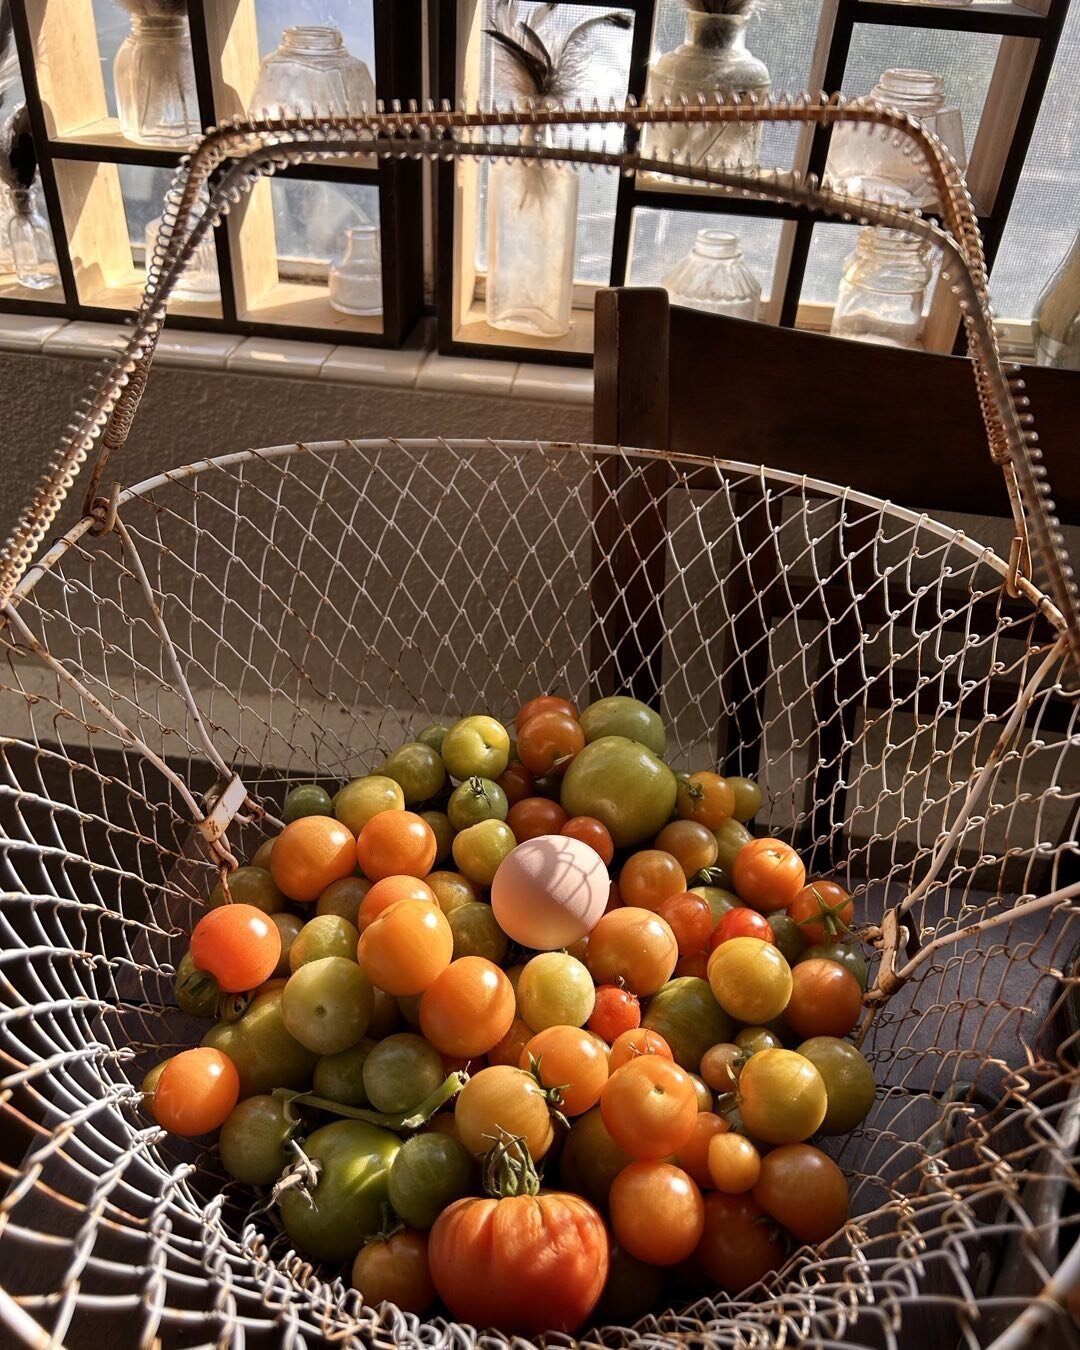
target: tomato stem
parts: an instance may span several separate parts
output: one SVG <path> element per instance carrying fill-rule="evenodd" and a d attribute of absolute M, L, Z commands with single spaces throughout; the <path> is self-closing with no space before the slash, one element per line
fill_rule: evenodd
<path fill-rule="evenodd" d="M 468 1075 L 462 1071 L 456 1071 L 448 1076 L 438 1088 L 410 1112 L 397 1114 L 382 1113 L 348 1106 L 308 1092 L 297 1092 L 279 1088 L 272 1094 L 287 1103 L 287 1116 L 292 1119 L 291 1110 L 301 1104 L 337 1115 L 377 1125 L 397 1133 L 418 1129 L 463 1087 L 468 1080 Z"/>
<path fill-rule="evenodd" d="M 526 1195 L 537 1196 L 540 1190 L 540 1178 L 523 1137 L 510 1135 L 499 1127 L 494 1144 L 485 1157 L 483 1165 L 483 1188 L 487 1194 L 497 1199 Z"/>

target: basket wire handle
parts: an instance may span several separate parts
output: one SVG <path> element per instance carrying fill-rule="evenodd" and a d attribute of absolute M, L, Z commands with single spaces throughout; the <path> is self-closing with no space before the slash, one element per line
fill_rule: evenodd
<path fill-rule="evenodd" d="M 9 608 L 25 588 L 19 586 L 93 444 L 101 436 L 100 452 L 89 483 L 87 507 L 103 518 L 108 509 L 95 499 L 110 453 L 125 443 L 145 385 L 170 292 L 205 232 L 261 177 L 289 164 L 375 151 L 380 157 L 523 158 L 616 167 L 626 175 L 642 171 L 719 186 L 742 196 L 808 206 L 843 219 L 903 229 L 939 246 L 945 255 L 942 276 L 957 297 L 964 323 L 992 460 L 1002 468 L 1018 540 L 1011 562 L 1009 582 L 1024 591 L 1022 571 L 1031 556 L 1043 569 L 1051 605 L 1039 605 L 1065 634 L 1073 663 L 1080 669 L 1080 606 L 1033 430 L 1022 427 L 1010 379 L 1000 361 L 987 294 L 986 268 L 972 202 L 958 167 L 936 137 L 908 115 L 861 101 L 850 104 L 823 97 L 771 102 L 731 99 L 638 107 L 633 103 L 586 109 L 531 105 L 489 111 L 401 108 L 353 115 L 233 123 L 209 132 L 181 168 L 169 196 L 139 315 L 122 352 L 101 372 L 17 527 L 0 553 L 0 607 Z M 638 132 L 651 125 L 747 122 L 856 123 L 905 139 L 921 156 L 942 208 L 945 231 L 913 211 L 839 193 L 789 173 L 744 173 L 636 154 L 540 144 L 537 137 L 506 143 L 505 131 L 534 126 L 580 128 L 617 125 Z M 218 169 L 221 173 L 204 207 L 198 199 Z"/>

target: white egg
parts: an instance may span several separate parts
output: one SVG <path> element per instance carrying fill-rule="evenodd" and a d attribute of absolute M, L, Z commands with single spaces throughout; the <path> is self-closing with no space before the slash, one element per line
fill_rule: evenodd
<path fill-rule="evenodd" d="M 554 950 L 572 944 L 589 933 L 605 911 L 611 886 L 606 866 L 595 850 L 582 841 L 559 835 L 545 835 L 519 844 L 500 864 L 491 888 L 491 901 L 496 920 L 509 937 L 523 946 L 537 950 Z"/>

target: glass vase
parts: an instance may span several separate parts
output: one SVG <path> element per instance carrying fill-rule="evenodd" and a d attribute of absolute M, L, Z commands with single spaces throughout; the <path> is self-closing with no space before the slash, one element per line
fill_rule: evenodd
<path fill-rule="evenodd" d="M 199 242 L 170 294 L 170 299 L 191 302 L 220 302 L 221 295 L 216 250 L 212 231 L 208 231 Z M 145 233 L 145 268 L 149 272 L 154 256 L 163 222 L 160 216 L 148 222 Z M 208 203 L 208 195 L 203 192 L 200 206 Z"/>
<path fill-rule="evenodd" d="M 744 263 L 739 238 L 736 234 L 720 230 L 704 229 L 697 232 L 692 252 L 681 260 L 662 282 L 673 304 L 750 320 L 757 320 L 762 290 L 760 283 Z"/>
<path fill-rule="evenodd" d="M 129 140 L 143 145 L 169 147 L 194 143 L 201 131 L 188 20 L 186 15 L 166 16 L 133 14 L 131 29 L 118 51 L 113 65 L 118 116 L 122 133 Z"/>
<path fill-rule="evenodd" d="M 9 226 L 13 216 L 13 211 L 11 195 L 6 186 L 0 185 L 0 276 L 12 275 L 14 271 L 14 261 L 9 236 Z"/>
<path fill-rule="evenodd" d="M 332 263 L 329 270 L 329 295 L 331 307 L 345 314 L 366 316 L 382 314 L 382 278 L 380 241 L 378 227 L 368 223 L 346 229 L 346 243 L 343 255 Z"/>
<path fill-rule="evenodd" d="M 935 188 L 928 179 L 923 155 L 912 151 L 909 142 L 897 132 L 842 123 L 833 129 L 825 173 L 827 183 L 837 189 L 874 200 L 931 209 L 939 205 Z M 922 70 L 895 69 L 884 72 L 868 97 L 877 106 L 894 108 L 910 114 L 938 136 L 962 170 L 967 165 L 961 110 L 947 102 L 943 76 Z"/>
<path fill-rule="evenodd" d="M 488 269 L 486 299 L 486 322 L 497 329 L 548 338 L 563 336 L 570 331 L 572 306 L 579 179 L 573 168 L 525 160 L 499 160 L 491 167 L 488 194 Z"/>
<path fill-rule="evenodd" d="M 49 224 L 39 209 L 35 192 L 31 189 L 17 189 L 12 192 L 13 213 L 8 224 L 8 239 L 18 282 L 21 286 L 35 290 L 43 290 L 59 284 L 58 268 Z"/>
<path fill-rule="evenodd" d="M 764 98 L 772 85 L 767 66 L 746 48 L 747 14 L 709 14 L 691 11 L 687 13 L 688 29 L 687 40 L 678 48 L 661 56 L 648 72 L 646 100 L 658 105 L 669 99 L 675 105 L 683 98 L 695 105 L 701 96 L 710 99 L 752 95 Z M 708 158 L 718 167 L 749 169 L 757 167 L 762 124 L 736 123 L 715 126 L 674 124 L 648 127 L 643 143 L 643 152 L 696 164 Z"/>
<path fill-rule="evenodd" d="M 860 231 L 854 251 L 844 263 L 843 274 L 830 330 L 832 335 L 897 347 L 921 349 L 926 295 L 932 276 L 929 246 L 916 236 L 903 231 L 877 227 L 867 227 Z"/>
<path fill-rule="evenodd" d="M 1080 232 L 1071 249 L 1051 278 L 1037 303 L 1032 325 L 1036 362 L 1040 365 L 1080 371 Z"/>
<path fill-rule="evenodd" d="M 279 48 L 262 60 L 249 110 L 252 117 L 307 116 L 323 114 L 356 112 L 376 107 L 375 85 L 366 63 L 348 52 L 341 32 L 334 26 L 302 26 L 285 29 Z"/>

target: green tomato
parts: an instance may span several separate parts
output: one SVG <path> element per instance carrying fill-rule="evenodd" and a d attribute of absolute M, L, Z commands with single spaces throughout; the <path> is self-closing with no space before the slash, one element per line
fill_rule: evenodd
<path fill-rule="evenodd" d="M 735 1037 L 735 1043 L 747 1058 L 765 1049 L 777 1049 L 784 1048 L 782 1038 L 766 1026 L 749 1026 L 741 1029 Z"/>
<path fill-rule="evenodd" d="M 869 970 L 867 960 L 861 951 L 853 943 L 836 940 L 831 942 L 810 947 L 803 950 L 797 958 L 796 963 L 816 958 L 831 960 L 842 966 L 855 976 L 864 992 L 867 987 Z"/>
<path fill-rule="evenodd" d="M 453 844 L 453 859 L 458 869 L 472 882 L 481 886 L 490 886 L 499 867 L 505 858 L 516 846 L 516 840 L 510 828 L 502 821 L 488 820 L 470 827 L 455 836 Z"/>
<path fill-rule="evenodd" d="M 417 742 L 428 746 L 441 755 L 443 744 L 449 728 L 443 724 L 431 724 L 420 731 L 416 738 Z"/>
<path fill-rule="evenodd" d="M 475 901 L 466 903 L 452 910 L 447 916 L 453 935 L 453 960 L 466 956 L 482 956 L 500 967 L 507 953 L 509 941 L 507 936 L 500 927 L 489 903 Z"/>
<path fill-rule="evenodd" d="M 286 1028 L 296 1040 L 318 1056 L 334 1054 L 353 1046 L 363 1038 L 370 1024 L 374 998 L 372 984 L 355 960 L 332 956 L 308 962 L 291 975 L 282 992 L 282 1012 Z"/>
<path fill-rule="evenodd" d="M 735 798 L 733 820 L 744 823 L 752 820 L 761 806 L 763 798 L 762 790 L 754 781 L 744 777 L 729 777 L 727 781 L 732 788 Z"/>
<path fill-rule="evenodd" d="M 174 983 L 174 990 L 178 1005 L 187 1015 L 199 1018 L 215 1018 L 221 990 L 213 975 L 196 969 L 189 950 L 181 959 L 178 965 Z"/>
<path fill-rule="evenodd" d="M 564 952 L 553 951 L 539 954 L 528 961 L 521 972 L 516 989 L 518 1008 L 522 1018 L 535 1034 L 556 1024 L 581 1028 L 592 1014 L 595 1002 L 595 987 L 589 970 L 582 962 Z"/>
<path fill-rule="evenodd" d="M 826 1116 L 818 1131 L 823 1134 L 836 1135 L 849 1132 L 864 1120 L 873 1106 L 875 1095 L 875 1081 L 869 1064 L 859 1050 L 849 1042 L 834 1037 L 822 1036 L 810 1039 L 798 1046 L 797 1051 L 815 1065 L 825 1083 L 827 1098 Z"/>
<path fill-rule="evenodd" d="M 410 1033 L 398 1033 L 378 1042 L 370 1051 L 363 1066 L 363 1083 L 370 1102 L 376 1110 L 391 1114 L 402 1114 L 412 1110 L 439 1088 L 446 1076 L 440 1054 L 421 1036 Z"/>
<path fill-rule="evenodd" d="M 412 742 L 402 746 L 390 755 L 382 767 L 382 773 L 400 785 L 407 806 L 413 806 L 437 795 L 445 783 L 446 773 L 442 760 L 438 752 L 428 745 L 418 742 Z"/>
<path fill-rule="evenodd" d="M 298 1250 L 312 1259 L 338 1263 L 353 1259 L 366 1240 L 379 1231 L 389 1192 L 389 1171 L 401 1144 L 397 1136 L 375 1125 L 353 1120 L 338 1120 L 317 1130 L 303 1142 L 305 1155 L 320 1166 L 318 1180 L 310 1187 L 294 1187 L 283 1192 L 280 1199 L 281 1220 L 288 1236 Z"/>
<path fill-rule="evenodd" d="M 351 876 L 334 881 L 319 895 L 315 911 L 316 916 L 336 915 L 357 928 L 359 907 L 372 883 L 364 877 Z"/>
<path fill-rule="evenodd" d="M 735 856 L 753 837 L 741 823 L 732 818 L 727 820 L 715 831 L 718 849 L 715 866 L 722 869 L 729 877 Z"/>
<path fill-rule="evenodd" d="M 459 832 L 483 821 L 491 819 L 506 821 L 509 805 L 505 792 L 492 780 L 479 777 L 471 777 L 456 787 L 450 797 L 447 809 L 447 816 L 452 829 Z"/>
<path fill-rule="evenodd" d="M 305 1091 L 310 1086 L 317 1056 L 298 1041 L 286 1028 L 282 1007 L 283 988 L 279 986 L 257 995 L 241 1018 L 232 1023 L 220 1022 L 209 1029 L 201 1043 L 219 1049 L 233 1061 L 240 1079 L 240 1098 L 269 1093 L 278 1087 Z"/>
<path fill-rule="evenodd" d="M 330 795 L 320 786 L 312 784 L 295 787 L 287 795 L 284 802 L 282 819 L 286 825 L 302 817 L 316 815 L 328 816 L 333 814 Z"/>
<path fill-rule="evenodd" d="M 363 1069 L 368 1055 L 377 1043 L 372 1039 L 366 1037 L 354 1046 L 333 1055 L 321 1057 L 315 1066 L 312 1091 L 317 1095 L 345 1105 L 356 1107 L 368 1107 L 370 1103 L 363 1082 Z"/>
<path fill-rule="evenodd" d="M 395 1001 L 399 1016 L 399 1023 L 402 1019 L 409 1026 L 417 1030 L 420 1025 L 420 1004 L 423 994 L 409 996 L 400 996 Z"/>
<path fill-rule="evenodd" d="M 745 907 L 742 902 L 732 891 L 713 885 L 698 885 L 690 888 L 690 893 L 705 899 L 710 909 L 714 929 L 728 911 L 734 908 Z"/>
<path fill-rule="evenodd" d="M 272 836 L 262 841 L 250 860 L 249 866 L 269 871 L 270 867 L 270 860 L 276 836 Z"/>
<path fill-rule="evenodd" d="M 592 1316 L 598 1326 L 618 1325 L 631 1326 L 659 1304 L 664 1286 L 664 1269 L 635 1259 L 613 1242 L 610 1249 L 608 1273 L 603 1292 Z"/>
<path fill-rule="evenodd" d="M 799 925 L 782 910 L 768 914 L 768 921 L 773 932 L 775 943 L 790 965 L 797 962 L 804 950 L 805 945 Z"/>
<path fill-rule="evenodd" d="M 275 884 L 269 871 L 256 866 L 242 866 L 233 871 L 227 879 L 232 903 L 242 903 L 250 905 L 269 915 L 283 910 L 289 901 Z M 230 902 L 220 881 L 212 891 L 209 898 L 209 906 L 213 909 Z"/>
<path fill-rule="evenodd" d="M 635 1159 L 615 1143 L 603 1122 L 600 1107 L 596 1106 L 574 1119 L 562 1153 L 559 1165 L 561 1182 L 565 1188 L 579 1193 L 599 1207 L 606 1208 L 610 1190 L 616 1176 Z"/>
<path fill-rule="evenodd" d="M 459 1140 L 438 1131 L 416 1135 L 404 1143 L 393 1161 L 389 1182 L 389 1198 L 395 1212 L 402 1221 L 410 1227 L 423 1230 L 430 1229 L 441 1212 L 456 1200 L 473 1193 L 476 1182 L 474 1161 Z"/>
<path fill-rule="evenodd" d="M 157 1085 L 162 1073 L 172 1057 L 162 1061 L 149 1070 L 144 1077 L 140 1085 L 140 1091 L 142 1095 L 141 1108 L 154 1120 L 153 1106 L 154 1096 Z"/>
<path fill-rule="evenodd" d="M 370 775 L 351 780 L 340 789 L 334 799 L 334 813 L 337 819 L 355 835 L 359 834 L 365 824 L 376 815 L 386 810 L 405 810 L 405 800 L 402 788 L 393 778 L 383 775 Z"/>
<path fill-rule="evenodd" d="M 291 1160 L 287 1146 L 295 1132 L 295 1126 L 286 1118 L 284 1102 L 270 1094 L 258 1094 L 239 1102 L 222 1126 L 218 1142 L 222 1165 L 233 1179 L 249 1185 L 270 1185 L 278 1179 Z"/>
<path fill-rule="evenodd" d="M 633 698 L 618 695 L 601 699 L 591 704 L 581 713 L 580 722 L 587 744 L 605 737 L 615 736 L 629 739 L 645 746 L 657 756 L 662 756 L 666 749 L 666 732 L 661 717 L 649 706 Z"/>
<path fill-rule="evenodd" d="M 289 970 L 294 972 L 310 962 L 330 957 L 339 957 L 356 962 L 359 937 L 358 929 L 347 920 L 333 914 L 325 914 L 314 918 L 304 925 L 292 945 L 289 958 Z"/>
<path fill-rule="evenodd" d="M 305 925 L 302 919 L 292 913 L 277 913 L 269 916 L 278 930 L 281 943 L 281 951 L 277 965 L 272 973 L 271 978 L 287 977 L 291 971 L 289 960 L 293 944 Z"/>
<path fill-rule="evenodd" d="M 606 826 L 617 848 L 626 848 L 653 837 L 668 822 L 675 804 L 677 783 L 673 772 L 647 747 L 621 736 L 604 736 L 586 745 L 573 759 L 563 778 L 561 804 L 570 817 L 583 815 L 596 817 Z"/>
<path fill-rule="evenodd" d="M 510 738 L 505 728 L 493 718 L 485 715 L 476 715 L 462 718 L 447 732 L 442 744 L 441 755 L 447 772 L 455 779 L 463 781 L 474 775 L 494 780 L 500 776 L 509 762 Z"/>
<path fill-rule="evenodd" d="M 367 1032 L 371 1039 L 378 1041 L 398 1030 L 402 1024 L 403 1019 L 396 997 L 376 988 L 374 992 L 374 1004 L 372 1018 Z"/>
<path fill-rule="evenodd" d="M 731 1040 L 732 1022 L 717 1001 L 707 980 L 698 977 L 684 976 L 669 981 L 651 998 L 641 1024 L 659 1034 L 668 1042 L 676 1063 L 689 1072 L 697 1072 L 705 1052 L 714 1045 Z"/>
<path fill-rule="evenodd" d="M 454 834 L 454 830 L 446 813 L 436 810 L 426 810 L 420 813 L 422 817 L 431 827 L 436 839 L 436 854 L 435 865 L 437 866 L 449 857 L 451 853 Z"/>

